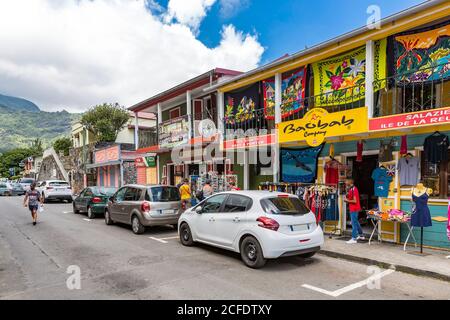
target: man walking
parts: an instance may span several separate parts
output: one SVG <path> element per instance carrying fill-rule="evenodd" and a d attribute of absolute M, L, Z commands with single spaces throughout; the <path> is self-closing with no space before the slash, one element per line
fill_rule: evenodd
<path fill-rule="evenodd" d="M 188 209 L 190 207 L 191 203 L 191 189 L 189 185 L 189 181 L 188 179 L 184 179 L 183 183 L 179 188 L 181 198 L 183 206 L 184 209 Z"/>
<path fill-rule="evenodd" d="M 347 194 L 343 200 L 349 204 L 349 208 L 352 226 L 352 239 L 346 242 L 349 244 L 356 244 L 358 240 L 364 240 L 363 232 L 361 226 L 359 222 L 359 211 L 361 211 L 360 199 L 359 192 L 356 186 L 354 186 L 354 179 L 347 179 L 345 183 L 348 190 Z"/>
<path fill-rule="evenodd" d="M 24 207 L 28 207 L 30 211 L 32 216 L 33 225 L 34 227 L 37 223 L 37 214 L 39 207 L 42 203 L 43 198 L 41 196 L 40 192 L 36 190 L 36 183 L 32 183 L 29 190 L 26 192 L 24 200 Z"/>

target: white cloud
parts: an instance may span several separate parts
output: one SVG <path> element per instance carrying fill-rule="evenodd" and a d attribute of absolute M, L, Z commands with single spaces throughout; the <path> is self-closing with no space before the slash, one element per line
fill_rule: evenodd
<path fill-rule="evenodd" d="M 170 22 L 174 20 L 178 22 L 191 28 L 195 32 L 197 32 L 201 22 L 206 16 L 208 11 L 217 0 L 169 0 L 167 9 L 167 13 L 165 14 L 164 18 L 166 22 Z"/>
<path fill-rule="evenodd" d="M 48 0 L 0 0 L 0 93 L 28 98 L 47 110 L 66 108 L 72 111 L 81 111 L 98 103 L 115 101 L 128 106 L 215 67 L 227 68 L 245 71 L 257 67 L 264 50 L 256 37 L 237 31 L 232 25 L 223 27 L 221 43 L 216 48 L 208 48 L 195 37 L 195 31 L 190 23 L 170 23 L 162 21 L 160 17 L 146 9 L 144 0 L 129 1 L 125 0 L 68 0 L 64 1 Z"/>
<path fill-rule="evenodd" d="M 248 7 L 250 3 L 250 0 L 220 0 L 220 12 L 223 18 L 230 18 L 236 14 L 240 11 Z"/>

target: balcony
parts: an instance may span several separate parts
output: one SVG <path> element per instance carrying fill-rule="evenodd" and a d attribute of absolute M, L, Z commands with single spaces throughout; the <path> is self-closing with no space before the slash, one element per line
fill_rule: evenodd
<path fill-rule="evenodd" d="M 445 79 L 445 75 L 449 71 L 450 64 L 440 65 L 435 67 L 400 75 L 396 75 L 373 82 L 375 91 L 374 98 L 375 104 L 373 117 L 378 117 L 422 111 L 450 106 L 450 83 Z"/>
<path fill-rule="evenodd" d="M 156 127 L 154 128 L 139 129 L 138 134 L 139 140 L 139 144 L 138 149 L 143 149 L 158 145 L 158 136 Z"/>
<path fill-rule="evenodd" d="M 224 137 L 225 140 L 229 140 L 268 134 L 275 128 L 275 120 L 268 119 L 265 113 L 264 109 L 259 109 L 243 114 L 239 115 L 239 114 L 229 117 L 225 117 L 223 120 L 225 130 Z"/>

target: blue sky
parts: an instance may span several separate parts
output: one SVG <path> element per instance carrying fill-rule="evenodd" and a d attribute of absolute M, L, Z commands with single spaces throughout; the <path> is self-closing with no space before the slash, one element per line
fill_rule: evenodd
<path fill-rule="evenodd" d="M 200 31 L 198 38 L 205 44 L 210 47 L 216 46 L 220 40 L 220 30 L 224 24 L 233 24 L 239 30 L 249 33 L 257 33 L 259 42 L 267 49 L 260 63 L 264 64 L 280 57 L 287 53 L 291 54 L 304 49 L 306 45 L 311 46 L 365 25 L 368 16 L 366 12 L 368 6 L 374 4 L 380 6 L 382 18 L 422 2 L 422 0 L 344 0 L 337 1 L 327 0 L 240 0 L 244 5 L 234 11 L 231 15 L 225 16 L 221 12 L 220 4 L 216 3 L 201 24 Z M 163 7 L 167 7 L 167 0 L 156 0 Z"/>

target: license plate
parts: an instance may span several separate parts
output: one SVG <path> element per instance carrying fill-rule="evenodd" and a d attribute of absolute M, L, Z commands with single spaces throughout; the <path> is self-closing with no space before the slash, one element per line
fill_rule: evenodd
<path fill-rule="evenodd" d="M 161 214 L 174 214 L 175 212 L 175 210 L 171 209 L 169 210 L 161 210 Z"/>
<path fill-rule="evenodd" d="M 291 225 L 290 227 L 292 232 L 293 230 L 293 232 L 300 231 L 305 231 L 310 229 L 310 225 L 308 224 L 303 224 L 301 225 Z"/>

